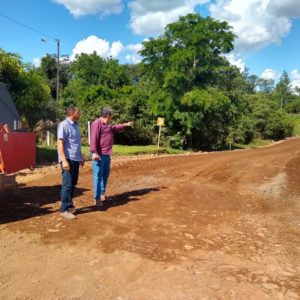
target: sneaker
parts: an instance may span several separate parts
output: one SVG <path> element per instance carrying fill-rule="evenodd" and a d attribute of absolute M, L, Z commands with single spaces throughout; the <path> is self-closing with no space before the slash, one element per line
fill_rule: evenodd
<path fill-rule="evenodd" d="M 100 199 L 101 201 L 105 201 L 106 200 L 106 196 L 105 195 L 101 195 Z"/>
<path fill-rule="evenodd" d="M 95 205 L 98 207 L 102 207 L 103 205 L 102 201 L 99 199 L 94 201 L 97 203 Z"/>
<path fill-rule="evenodd" d="M 75 219 L 76 217 L 74 214 L 69 211 L 64 211 L 66 212 L 62 212 L 61 211 L 60 216 L 66 219 L 71 220 Z"/>
<path fill-rule="evenodd" d="M 68 210 L 70 213 L 75 214 L 76 213 L 76 209 L 75 206 L 73 206 L 68 209 Z"/>

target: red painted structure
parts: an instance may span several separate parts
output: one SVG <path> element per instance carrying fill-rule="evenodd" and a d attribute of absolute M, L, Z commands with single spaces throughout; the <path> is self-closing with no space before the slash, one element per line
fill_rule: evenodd
<path fill-rule="evenodd" d="M 35 137 L 34 133 L 30 132 L 8 132 L 0 123 L 0 173 L 8 174 L 16 172 L 26 168 L 35 169 L 36 153 L 36 146 Z"/>

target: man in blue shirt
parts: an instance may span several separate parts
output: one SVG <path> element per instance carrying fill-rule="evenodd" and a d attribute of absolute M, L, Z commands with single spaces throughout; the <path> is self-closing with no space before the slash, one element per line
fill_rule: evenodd
<path fill-rule="evenodd" d="M 76 218 L 74 214 L 75 214 L 76 210 L 72 200 L 74 191 L 76 185 L 78 180 L 79 170 L 79 165 L 84 165 L 83 157 L 81 151 L 81 139 L 80 130 L 78 125 L 78 121 L 80 117 L 80 111 L 77 107 L 69 106 L 67 110 L 67 118 L 59 124 L 57 132 L 57 140 L 58 158 L 61 165 L 62 173 L 61 205 L 60 214 L 63 217 L 70 220 Z"/>

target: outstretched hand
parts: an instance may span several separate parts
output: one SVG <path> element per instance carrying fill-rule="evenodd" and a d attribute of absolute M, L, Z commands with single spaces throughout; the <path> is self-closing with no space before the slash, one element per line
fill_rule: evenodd
<path fill-rule="evenodd" d="M 133 121 L 132 121 L 125 123 L 124 126 L 127 127 L 133 127 Z"/>

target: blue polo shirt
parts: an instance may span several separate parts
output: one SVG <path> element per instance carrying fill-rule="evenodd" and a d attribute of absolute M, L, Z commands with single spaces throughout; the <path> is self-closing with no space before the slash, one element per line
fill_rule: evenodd
<path fill-rule="evenodd" d="M 57 132 L 57 140 L 62 139 L 64 142 L 64 150 L 66 158 L 72 160 L 77 161 L 81 161 L 83 160 L 81 152 L 81 136 L 79 127 L 77 122 L 73 122 L 70 118 L 67 118 L 59 124 Z M 61 159 L 58 153 L 58 159 L 61 163 Z"/>

